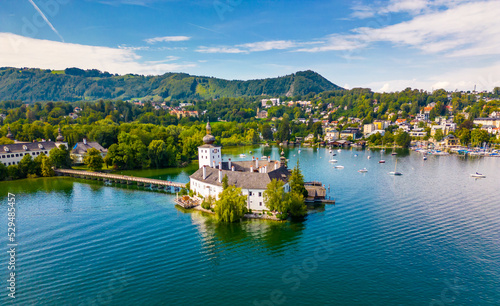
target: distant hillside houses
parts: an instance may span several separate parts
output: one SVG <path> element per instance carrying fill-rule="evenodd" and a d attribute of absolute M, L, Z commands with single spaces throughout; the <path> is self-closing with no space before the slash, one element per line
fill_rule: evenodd
<path fill-rule="evenodd" d="M 261 102 L 261 106 L 265 108 L 270 108 L 268 107 L 276 106 L 280 105 L 280 99 L 278 98 L 272 98 L 270 99 L 262 99 Z"/>
<path fill-rule="evenodd" d="M 198 117 L 198 111 L 179 110 L 177 110 L 175 109 L 170 111 L 170 114 L 173 115 L 177 116 L 177 118 L 188 117 Z"/>

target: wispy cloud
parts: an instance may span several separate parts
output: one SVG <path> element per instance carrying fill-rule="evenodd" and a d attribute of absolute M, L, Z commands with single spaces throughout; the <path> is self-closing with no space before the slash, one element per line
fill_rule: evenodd
<path fill-rule="evenodd" d="M 500 1 L 493 0 L 468 3 L 458 0 L 435 0 L 433 5 L 446 5 L 446 9 L 427 11 L 417 15 L 408 21 L 398 23 L 377 28 L 369 27 L 360 27 L 352 30 L 347 35 L 335 34 L 328 37 L 319 45 L 309 48 L 301 48 L 296 51 L 309 52 L 360 50 L 377 42 L 388 42 L 400 47 L 408 47 L 419 49 L 424 53 L 441 53 L 448 57 L 469 56 L 490 54 L 500 54 L 500 19 L 496 17 L 500 9 Z M 431 1 L 416 1 L 412 4 L 407 1 L 397 1 L 393 0 L 386 10 L 399 11 L 405 10 L 422 11 L 425 3 Z"/>
<path fill-rule="evenodd" d="M 280 50 L 289 49 L 294 47 L 297 46 L 297 43 L 293 41 L 287 40 L 275 40 L 273 41 L 264 41 L 237 45 L 237 47 L 243 48 L 249 52 L 256 52 L 274 50 Z"/>
<path fill-rule="evenodd" d="M 232 54 L 242 53 L 247 54 L 253 52 L 258 52 L 274 50 L 281 50 L 290 49 L 296 47 L 300 45 L 300 43 L 294 41 L 286 40 L 275 40 L 271 41 L 265 41 L 249 43 L 234 45 L 236 46 L 225 46 L 211 47 L 201 46 L 195 51 L 203 53 L 234 53 Z"/>
<path fill-rule="evenodd" d="M 40 15 L 53 31 L 61 40 L 63 43 L 64 41 L 64 39 L 63 38 L 56 29 L 51 23 L 45 15 L 40 9 L 33 1 L 34 0 L 28 0 Z"/>
<path fill-rule="evenodd" d="M 159 61 L 143 61 L 141 57 L 133 51 L 135 50 L 75 44 L 30 38 L 8 33 L 0 33 L 0 67 L 10 66 L 13 67 L 34 67 L 48 69 L 64 69 L 68 67 L 78 67 L 82 69 L 97 69 L 114 73 L 124 74 L 128 73 L 147 74 L 161 74 L 172 71 L 181 71 L 197 66 L 193 63 L 180 63 L 175 61 L 180 58 L 168 56 L 163 60 Z"/>
<path fill-rule="evenodd" d="M 196 52 L 205 53 L 224 53 L 231 54 L 246 53 L 250 53 L 246 50 L 244 50 L 234 47 L 208 47 L 202 46 L 197 49 L 196 48 Z"/>
<path fill-rule="evenodd" d="M 156 37 L 143 40 L 149 44 L 152 44 L 162 42 L 172 42 L 187 41 L 191 39 L 191 37 L 185 36 L 166 36 L 162 37 Z"/>

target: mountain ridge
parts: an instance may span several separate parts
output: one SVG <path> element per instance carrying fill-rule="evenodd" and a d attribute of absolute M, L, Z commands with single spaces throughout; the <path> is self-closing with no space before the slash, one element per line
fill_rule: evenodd
<path fill-rule="evenodd" d="M 319 74 L 311 70 L 301 71 L 280 77 L 249 80 L 229 80 L 212 77 L 190 75 L 186 73 L 166 73 L 162 75 L 147 76 L 134 74 L 116 75 L 94 69 L 84 70 L 77 68 L 69 68 L 62 70 L 5 67 L 0 69 L 0 101 L 11 100 L 21 100 L 25 102 L 48 101 L 71 101 L 104 99 L 127 100 L 137 98 L 148 98 L 156 100 L 188 100 L 230 97 L 255 96 L 267 95 L 272 96 L 288 96 L 303 95 L 331 90 L 344 89 L 331 82 Z"/>

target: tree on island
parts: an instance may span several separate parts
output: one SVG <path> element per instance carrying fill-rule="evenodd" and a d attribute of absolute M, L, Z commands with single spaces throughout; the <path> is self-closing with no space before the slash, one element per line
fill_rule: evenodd
<path fill-rule="evenodd" d="M 93 171 L 97 171 L 101 170 L 104 162 L 102 157 L 100 151 L 94 148 L 90 148 L 92 149 L 88 149 L 86 154 L 84 158 L 84 163 L 89 169 Z"/>
<path fill-rule="evenodd" d="M 228 183 L 228 179 L 227 174 L 225 174 L 222 180 L 222 184 L 223 190 L 227 189 L 229 187 Z"/>
<path fill-rule="evenodd" d="M 272 211 L 278 212 L 277 217 L 281 219 L 286 219 L 289 215 L 293 217 L 302 217 L 306 215 L 307 209 L 304 199 L 304 195 L 300 191 L 302 190 L 299 185 L 301 175 L 298 167 L 293 170 L 297 170 L 298 174 L 294 183 L 295 192 L 293 188 L 289 193 L 285 193 L 283 181 L 274 179 L 267 185 L 267 189 L 264 192 L 264 199 L 267 207 Z"/>
<path fill-rule="evenodd" d="M 297 164 L 295 168 L 291 171 L 291 175 L 289 179 L 289 183 L 291 191 L 295 193 L 300 194 L 305 198 L 308 196 L 308 192 L 304 186 L 304 177 L 301 172 L 300 169 L 299 165 L 299 161 L 297 159 Z"/>
<path fill-rule="evenodd" d="M 228 186 L 219 196 L 219 200 L 217 200 L 214 209 L 216 217 L 219 222 L 235 222 L 240 220 L 244 215 L 247 211 L 246 202 L 246 196 L 242 195 L 242 191 L 241 188 L 237 188 L 234 186 Z"/>
<path fill-rule="evenodd" d="M 272 179 L 270 183 L 266 187 L 266 189 L 263 194 L 265 203 L 268 208 L 272 211 L 276 211 L 286 215 L 288 211 L 286 203 L 284 187 L 284 182 L 276 179 Z"/>

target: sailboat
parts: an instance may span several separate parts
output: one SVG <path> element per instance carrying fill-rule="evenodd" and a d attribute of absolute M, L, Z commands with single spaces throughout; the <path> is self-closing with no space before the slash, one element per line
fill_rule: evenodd
<path fill-rule="evenodd" d="M 478 172 L 479 165 L 479 161 L 478 160 L 478 165 L 475 173 L 474 173 L 469 176 L 476 178 L 486 178 L 486 175 L 482 174 Z"/>
<path fill-rule="evenodd" d="M 400 176 L 403 174 L 401 172 L 397 172 L 396 170 L 397 166 L 397 160 L 396 158 L 395 168 L 393 172 L 389 172 L 389 175 Z"/>
<path fill-rule="evenodd" d="M 382 141 L 382 147 L 381 152 L 385 152 L 385 149 L 383 139 Z"/>
<path fill-rule="evenodd" d="M 395 144 L 394 142 L 393 150 L 391 154 L 391 155 L 395 156 L 393 155 L 397 155 L 397 153 L 395 151 L 396 147 L 395 149 Z"/>

